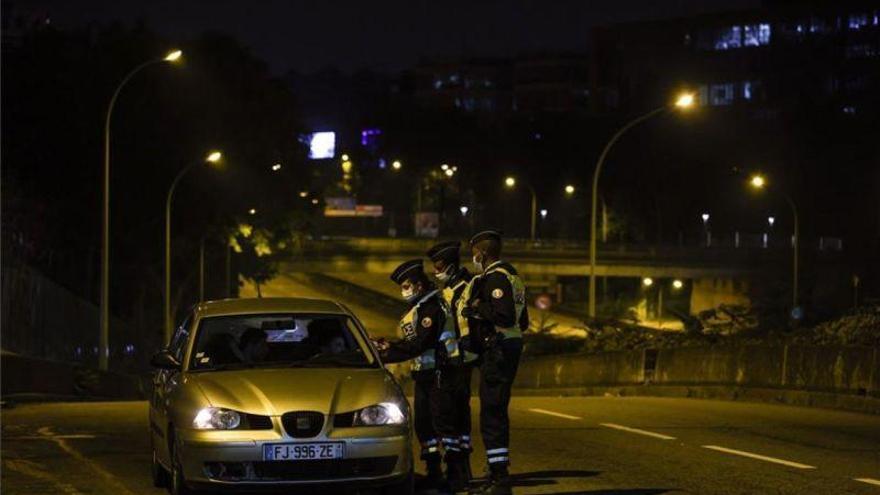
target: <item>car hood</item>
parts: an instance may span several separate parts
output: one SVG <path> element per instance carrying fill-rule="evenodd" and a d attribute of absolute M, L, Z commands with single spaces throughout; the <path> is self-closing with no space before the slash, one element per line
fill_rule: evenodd
<path fill-rule="evenodd" d="M 306 410 L 329 414 L 352 411 L 387 400 L 398 398 L 399 394 L 392 378 L 381 369 L 296 368 L 287 369 L 269 369 L 236 370 L 198 373 L 191 376 L 212 406 L 232 409 L 243 412 L 262 415 L 277 416 L 289 411 Z"/>

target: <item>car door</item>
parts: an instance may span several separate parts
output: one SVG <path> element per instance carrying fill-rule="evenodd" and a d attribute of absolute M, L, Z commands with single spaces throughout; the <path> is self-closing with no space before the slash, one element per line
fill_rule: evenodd
<path fill-rule="evenodd" d="M 161 461 L 167 466 L 170 462 L 166 439 L 167 435 L 169 412 L 169 397 L 179 385 L 181 374 L 179 370 L 156 370 L 153 376 L 153 387 L 150 404 L 150 418 L 151 438 Z M 195 317 L 191 312 L 179 327 L 174 332 L 168 349 L 178 362 L 183 362 L 191 331 L 191 327 Z"/>

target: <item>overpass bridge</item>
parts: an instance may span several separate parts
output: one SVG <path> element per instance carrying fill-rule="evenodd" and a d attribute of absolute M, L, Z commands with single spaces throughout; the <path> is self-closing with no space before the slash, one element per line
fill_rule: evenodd
<path fill-rule="evenodd" d="M 723 304 L 749 304 L 748 293 L 749 285 L 756 282 L 762 275 L 776 271 L 787 273 L 791 262 L 791 250 L 783 248 L 757 248 L 660 246 L 607 244 L 600 247 L 597 258 L 596 273 L 601 282 L 600 289 L 607 293 L 609 284 L 630 292 L 638 291 L 641 279 L 647 277 L 659 282 L 654 290 L 674 279 L 681 280 L 684 285 L 678 296 L 687 298 L 689 312 L 694 313 Z M 424 256 L 429 247 L 438 241 L 433 239 L 352 238 L 302 239 L 295 248 L 296 254 L 284 264 L 286 271 L 333 273 L 370 273 L 386 277 L 402 260 Z M 557 303 L 586 300 L 586 284 L 590 270 L 588 246 L 584 243 L 557 241 L 532 241 L 512 239 L 504 243 L 504 258 L 515 264 L 533 293 L 546 292 L 554 295 Z M 839 253 L 816 251 L 818 257 L 830 263 L 839 258 Z"/>

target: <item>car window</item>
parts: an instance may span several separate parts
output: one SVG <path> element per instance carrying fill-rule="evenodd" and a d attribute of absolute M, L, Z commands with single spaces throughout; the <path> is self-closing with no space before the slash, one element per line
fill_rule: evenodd
<path fill-rule="evenodd" d="M 205 371 L 241 368 L 292 367 L 375 367 L 377 363 L 358 331 L 356 326 L 347 315 L 309 314 L 250 314 L 201 318 L 199 323 L 189 368 L 193 371 Z"/>
<path fill-rule="evenodd" d="M 176 330 L 172 337 L 169 347 L 169 351 L 179 362 L 183 361 L 186 344 L 188 340 L 193 320 L 192 314 L 190 313 Z"/>

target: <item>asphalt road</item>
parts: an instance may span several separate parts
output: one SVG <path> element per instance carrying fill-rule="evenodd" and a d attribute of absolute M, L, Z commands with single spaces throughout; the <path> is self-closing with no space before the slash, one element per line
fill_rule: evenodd
<path fill-rule="evenodd" d="M 511 405 L 513 468 L 518 493 L 599 494 L 659 494 L 663 493 L 738 494 L 770 493 L 791 494 L 880 493 L 880 417 L 841 412 L 783 406 L 688 399 L 516 397 Z M 146 402 L 120 402 L 116 403 L 67 403 L 22 405 L 2 410 L 2 492 L 6 494 L 161 494 L 149 482 L 149 451 Z M 485 464 L 480 455 L 474 458 L 475 471 L 481 472 Z"/>

